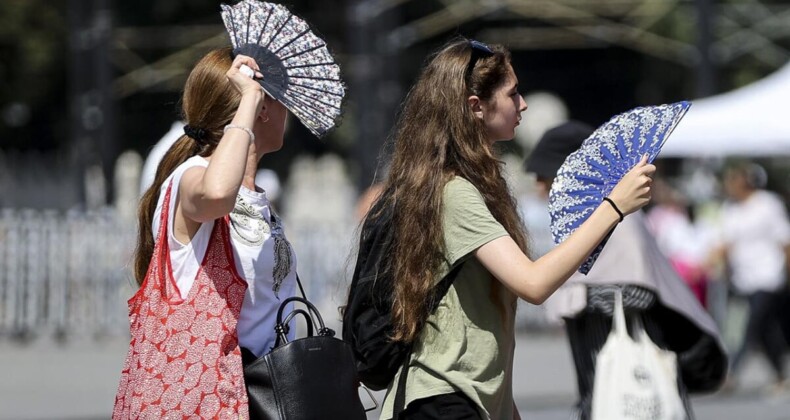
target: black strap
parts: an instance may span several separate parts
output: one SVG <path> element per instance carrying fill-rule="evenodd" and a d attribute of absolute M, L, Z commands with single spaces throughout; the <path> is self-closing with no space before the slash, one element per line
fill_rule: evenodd
<path fill-rule="evenodd" d="M 393 409 L 393 419 L 397 420 L 402 412 L 404 411 L 406 406 L 405 397 L 406 385 L 409 368 L 409 364 L 412 353 L 411 349 L 406 356 L 402 368 L 402 372 L 398 382 L 398 385 L 396 389 L 395 399 Z"/>
<path fill-rule="evenodd" d="M 287 335 L 289 331 L 291 320 L 297 315 L 303 315 L 307 328 L 307 337 L 313 337 L 313 326 L 314 320 L 309 312 L 302 309 L 295 309 L 290 313 L 288 314 L 279 326 L 281 327 L 275 329 L 278 334 L 277 342 L 275 347 L 280 347 L 277 345 L 281 342 L 288 343 Z"/>
<path fill-rule="evenodd" d="M 621 223 L 624 219 L 624 215 L 622 211 L 617 206 L 614 201 L 607 196 L 608 197 L 603 197 L 603 200 L 609 203 L 614 210 L 615 210 L 619 217 Z"/>
<path fill-rule="evenodd" d="M 298 272 L 296 275 L 296 280 L 300 290 L 303 298 L 306 300 L 307 300 L 307 298 L 302 284 L 299 277 Z"/>
<path fill-rule="evenodd" d="M 312 336 L 314 320 L 313 314 L 318 312 L 307 299 L 299 277 L 297 272 L 296 280 L 302 295 L 303 299 L 294 296 L 286 299 L 280 304 L 277 315 L 277 322 L 275 328 L 277 334 L 275 344 L 272 349 L 279 347 L 283 343 L 288 343 L 286 337 L 290 328 L 289 323 L 297 312 L 302 314 L 305 318 L 306 323 L 308 327 L 308 336 Z M 286 304 L 301 300 L 308 308 L 308 312 L 300 309 L 295 309 L 287 316 L 284 322 L 282 318 L 282 314 Z M 324 331 L 323 322 L 320 318 L 320 313 L 319 316 L 321 331 Z"/>
<path fill-rule="evenodd" d="M 451 269 L 440 281 L 435 287 L 434 296 L 433 301 L 431 307 L 431 313 L 435 312 L 442 300 L 457 277 L 461 270 L 464 264 L 461 262 Z"/>

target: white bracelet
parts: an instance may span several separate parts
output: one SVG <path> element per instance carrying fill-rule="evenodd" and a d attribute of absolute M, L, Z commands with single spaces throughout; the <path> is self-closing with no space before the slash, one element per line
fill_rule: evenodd
<path fill-rule="evenodd" d="M 233 129 L 238 129 L 242 130 L 248 134 L 250 140 L 250 144 L 254 143 L 255 139 L 255 136 L 252 130 L 249 128 L 233 124 L 229 124 L 224 127 L 223 132 L 223 133 L 227 133 L 228 130 Z"/>

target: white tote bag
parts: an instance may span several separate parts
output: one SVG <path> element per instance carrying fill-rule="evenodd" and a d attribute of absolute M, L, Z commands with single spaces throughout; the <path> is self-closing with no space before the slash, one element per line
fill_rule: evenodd
<path fill-rule="evenodd" d="M 636 339 L 632 340 L 627 331 L 621 293 L 618 289 L 615 294 L 614 318 L 612 328 L 605 344 L 597 356 L 592 405 L 592 420 L 686 420 L 685 408 L 678 391 L 677 382 L 677 362 L 675 353 L 663 350 L 650 340 L 638 318 L 635 319 L 634 327 Z"/>

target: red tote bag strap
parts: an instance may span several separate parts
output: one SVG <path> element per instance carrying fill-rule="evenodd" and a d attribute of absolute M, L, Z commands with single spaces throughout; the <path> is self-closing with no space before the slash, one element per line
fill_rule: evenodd
<path fill-rule="evenodd" d="M 159 255 L 158 283 L 161 287 L 161 291 L 165 300 L 178 301 L 182 300 L 174 278 L 172 272 L 172 265 L 170 257 L 170 251 L 168 243 L 169 239 L 168 235 L 173 184 L 173 180 L 171 180 L 166 192 L 160 217 L 159 231 L 155 247 L 154 255 Z M 155 249 L 158 245 L 159 249 Z"/>
<path fill-rule="evenodd" d="M 148 289 L 156 289 L 158 293 L 161 293 L 163 299 L 167 300 L 172 297 L 180 298 L 179 294 L 172 275 L 172 269 L 169 252 L 168 239 L 168 225 L 173 182 L 172 179 L 166 190 L 162 208 L 159 219 L 159 227 L 157 233 L 149 267 L 143 282 L 137 292 L 129 300 L 130 305 L 135 301 L 140 300 L 140 295 L 150 293 Z"/>

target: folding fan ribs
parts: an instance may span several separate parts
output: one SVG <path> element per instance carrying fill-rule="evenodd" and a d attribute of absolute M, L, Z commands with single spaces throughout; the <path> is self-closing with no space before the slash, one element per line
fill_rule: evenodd
<path fill-rule="evenodd" d="M 549 210 L 551 217 L 551 229 L 555 243 L 560 244 L 585 221 L 628 171 L 638 163 L 644 154 L 648 154 L 648 162 L 652 162 L 658 155 L 664 143 L 691 105 L 688 101 L 670 104 L 642 107 L 617 115 L 596 130 L 584 141 L 579 149 L 568 156 L 558 171 L 550 192 Z M 608 240 L 608 235 L 585 261 L 579 269 L 581 273 L 587 274 Z"/>
<path fill-rule="evenodd" d="M 244 0 L 232 6 L 223 4 L 221 14 L 236 54 L 242 54 L 254 58 L 260 67 L 263 78 L 260 82 L 266 92 L 285 106 L 316 136 L 322 137 L 334 128 L 341 114 L 341 105 L 345 91 L 339 69 L 323 40 L 311 32 L 309 25 L 280 5 L 253 0 Z"/>

